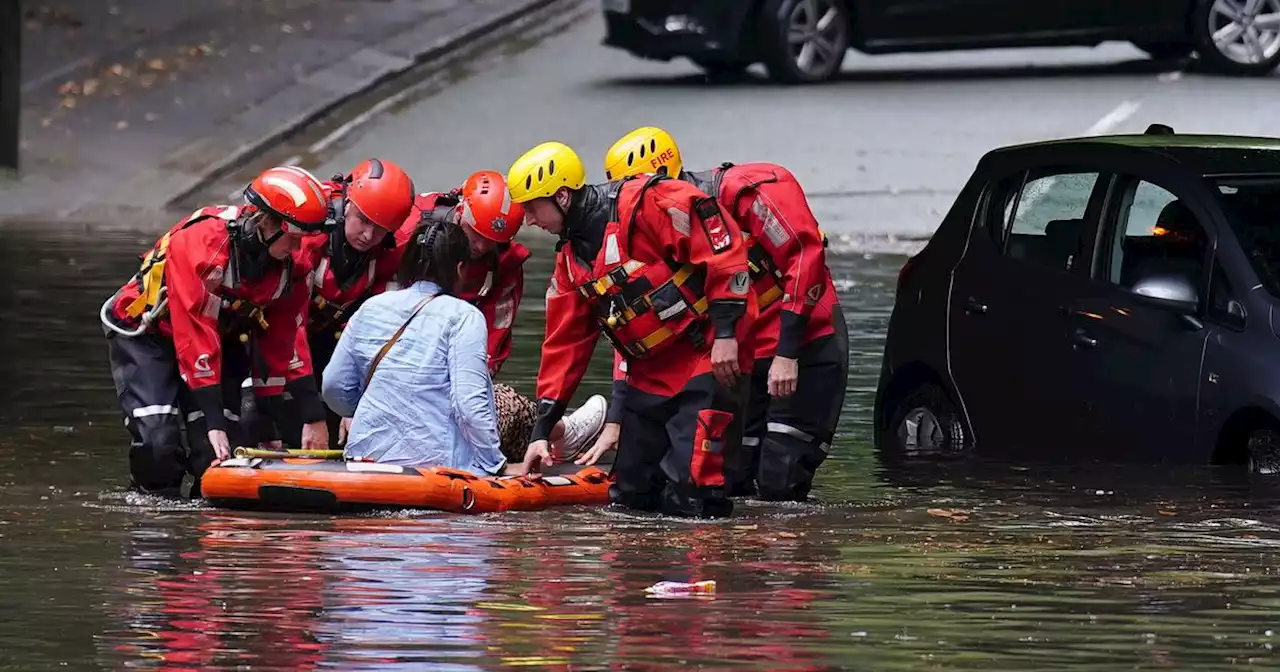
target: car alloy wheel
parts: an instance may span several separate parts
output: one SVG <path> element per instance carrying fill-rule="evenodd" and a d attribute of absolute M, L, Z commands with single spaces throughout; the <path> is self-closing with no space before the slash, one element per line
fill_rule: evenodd
<path fill-rule="evenodd" d="M 1251 433 L 1246 442 L 1248 471 L 1251 473 L 1262 475 L 1270 475 L 1280 473 L 1280 433 L 1270 428 L 1264 428 Z"/>
<path fill-rule="evenodd" d="M 834 61 L 844 61 L 847 26 L 833 0 L 804 0 L 792 6 L 788 25 L 787 42 L 793 61 L 798 69 L 807 74 L 819 75 L 830 70 Z"/>
<path fill-rule="evenodd" d="M 1207 64 L 1226 73 L 1259 75 L 1271 72 L 1280 61 L 1280 0 L 1203 0 L 1201 14 L 1202 25 L 1198 51 Z"/>
<path fill-rule="evenodd" d="M 922 453 L 938 453 L 947 445 L 948 440 L 941 423 L 930 409 L 922 407 L 918 407 L 909 411 L 904 417 L 897 430 L 897 434 L 900 444 L 907 455 L 918 455 Z"/>
<path fill-rule="evenodd" d="M 762 56 L 771 78 L 788 83 L 810 83 L 826 80 L 838 72 L 849 47 L 850 31 L 849 16 L 843 0 L 765 0 L 759 18 Z"/>

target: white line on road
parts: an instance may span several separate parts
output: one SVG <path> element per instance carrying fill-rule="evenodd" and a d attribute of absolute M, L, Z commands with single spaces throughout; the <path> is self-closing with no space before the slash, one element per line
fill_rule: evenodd
<path fill-rule="evenodd" d="M 1110 131 L 1124 122 L 1134 115 L 1140 107 L 1140 103 L 1133 101 L 1124 101 L 1097 121 L 1086 131 L 1086 135 L 1100 135 Z"/>

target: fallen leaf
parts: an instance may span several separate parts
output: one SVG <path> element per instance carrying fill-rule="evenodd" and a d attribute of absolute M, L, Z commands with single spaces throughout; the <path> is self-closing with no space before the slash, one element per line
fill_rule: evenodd
<path fill-rule="evenodd" d="M 46 117 L 41 120 L 41 126 L 46 128 L 51 126 L 52 122 L 51 118 Z"/>
<path fill-rule="evenodd" d="M 124 77 L 127 70 L 122 64 L 117 63 L 108 68 L 108 72 L 113 75 Z"/>
<path fill-rule="evenodd" d="M 161 59 L 158 58 L 149 60 L 147 66 L 153 70 L 160 71 L 165 70 L 167 66 L 165 62 Z"/>
<path fill-rule="evenodd" d="M 1158 514 L 1165 516 L 1175 516 L 1178 514 L 1174 511 L 1170 510 L 1158 510 Z"/>
<path fill-rule="evenodd" d="M 72 95 L 78 92 L 79 86 L 78 82 L 74 81 L 68 81 L 59 87 L 58 92 L 61 95 Z"/>
<path fill-rule="evenodd" d="M 76 107 L 76 98 L 69 96 L 62 98 L 61 107 L 68 109 L 72 109 Z"/>
<path fill-rule="evenodd" d="M 937 517 L 946 518 L 955 522 L 967 522 L 969 519 L 968 512 L 955 509 L 930 508 L 926 510 L 928 514 Z"/>
<path fill-rule="evenodd" d="M 121 120 L 116 123 L 115 128 L 118 130 L 122 130 L 126 129 L 129 125 L 127 121 Z"/>
<path fill-rule="evenodd" d="M 783 538 L 790 538 L 788 539 L 798 538 L 800 535 L 796 533 L 788 532 L 782 531 L 784 532 L 778 532 L 776 536 Z"/>
<path fill-rule="evenodd" d="M 83 83 L 82 92 L 84 96 L 91 96 L 99 89 L 100 82 L 97 78 L 90 78 Z"/>
<path fill-rule="evenodd" d="M 280 29 L 282 33 L 291 34 L 293 31 L 293 27 L 289 24 L 282 24 Z"/>
<path fill-rule="evenodd" d="M 149 122 L 155 121 L 159 117 L 155 113 L 147 112 L 144 116 L 145 120 Z"/>

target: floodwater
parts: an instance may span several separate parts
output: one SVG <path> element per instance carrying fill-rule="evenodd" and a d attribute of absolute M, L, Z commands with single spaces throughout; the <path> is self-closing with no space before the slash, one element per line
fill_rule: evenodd
<path fill-rule="evenodd" d="M 1275 492 L 1225 471 L 993 464 L 884 470 L 873 455 L 868 425 L 881 345 L 902 254 L 841 253 L 831 259 L 851 329 L 851 374 L 840 440 L 816 482 L 816 503 L 790 506 L 747 502 L 727 521 L 693 522 L 587 508 L 470 517 L 405 511 L 346 517 L 236 513 L 124 495 L 126 442 L 95 317 L 100 304 L 132 271 L 134 254 L 151 243 L 150 236 L 121 233 L 38 235 L 9 231 L 0 253 L 0 357 L 8 383 L 0 388 L 0 669 L 284 669 L 385 670 L 730 668 L 803 669 L 1197 669 L 1275 665 L 1280 593 L 1275 569 L 1280 528 Z M 502 378 L 530 391 L 542 323 L 540 293 L 550 246 L 534 231 L 535 257 L 513 358 Z M 661 580 L 717 580 L 717 594 L 689 599 L 648 599 L 643 589 Z M 582 394 L 607 391 L 607 358 L 594 363 Z"/>

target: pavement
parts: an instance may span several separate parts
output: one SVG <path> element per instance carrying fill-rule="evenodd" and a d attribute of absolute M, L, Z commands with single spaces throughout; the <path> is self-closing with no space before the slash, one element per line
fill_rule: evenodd
<path fill-rule="evenodd" d="M 445 66 L 454 51 L 512 37 L 509 27 L 555 4 L 552 0 L 144 0 L 57 0 L 27 5 L 23 38 L 21 164 L 19 176 L 0 177 L 0 220 L 56 220 L 95 223 L 165 219 L 187 194 L 192 193 L 356 97 L 417 69 Z"/>
<path fill-rule="evenodd" d="M 458 184 L 473 171 L 486 168 L 505 172 L 514 159 L 538 142 L 556 138 L 578 149 L 593 180 L 602 181 L 603 153 L 618 136 L 640 125 L 659 125 L 674 133 L 688 165 L 699 170 L 723 162 L 774 161 L 797 174 L 826 230 L 842 234 L 851 249 L 895 249 L 932 233 L 983 152 L 1007 144 L 1095 133 L 1140 132 L 1153 122 L 1170 123 L 1177 131 L 1280 135 L 1280 97 L 1277 78 L 1227 78 L 1198 73 L 1193 63 L 1156 62 L 1127 44 L 1107 43 L 1095 48 L 1020 49 L 881 56 L 847 55 L 842 74 L 831 84 L 799 88 L 773 86 L 754 68 L 745 82 L 710 83 L 688 61 L 652 62 L 600 45 L 604 27 L 597 4 L 576 20 L 515 54 L 495 57 L 493 62 L 419 100 L 409 100 L 364 120 L 336 141 L 319 143 L 315 136 L 282 149 L 319 174 L 347 169 L 366 156 L 380 155 L 403 163 L 421 189 L 441 189 Z M 234 185 L 228 181 L 204 196 L 222 199 Z"/>

